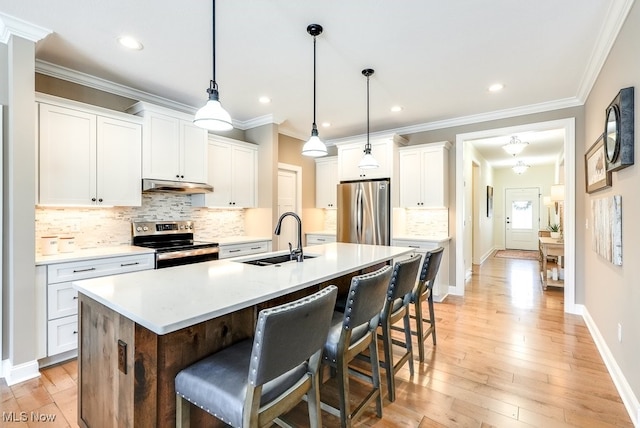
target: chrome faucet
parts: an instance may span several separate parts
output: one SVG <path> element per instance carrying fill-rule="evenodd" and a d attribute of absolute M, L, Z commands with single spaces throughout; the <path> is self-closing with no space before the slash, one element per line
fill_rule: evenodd
<path fill-rule="evenodd" d="M 297 222 L 297 248 L 294 250 L 289 242 L 290 260 L 296 259 L 298 263 L 304 260 L 302 245 L 302 226 L 300 217 L 296 213 L 292 212 L 284 212 L 280 217 L 277 223 L 277 225 L 274 231 L 275 235 L 280 235 L 282 222 L 285 217 L 290 216 L 294 217 Z"/>

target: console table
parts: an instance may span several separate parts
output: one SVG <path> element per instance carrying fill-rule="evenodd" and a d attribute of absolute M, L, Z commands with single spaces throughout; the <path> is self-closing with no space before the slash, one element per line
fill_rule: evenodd
<path fill-rule="evenodd" d="M 549 237 L 539 237 L 539 242 L 542 255 L 542 269 L 541 274 L 543 289 L 546 290 L 547 286 L 564 287 L 564 281 L 559 279 L 555 280 L 547 277 L 547 256 L 558 256 L 558 266 L 562 267 L 562 259 L 564 255 L 564 241 Z"/>

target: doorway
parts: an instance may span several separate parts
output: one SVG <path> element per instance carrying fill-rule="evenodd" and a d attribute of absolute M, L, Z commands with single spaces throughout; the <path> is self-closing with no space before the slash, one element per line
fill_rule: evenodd
<path fill-rule="evenodd" d="M 539 204 L 540 188 L 506 188 L 505 193 L 505 249 L 532 250 L 538 250 L 539 212 Z"/>
<path fill-rule="evenodd" d="M 493 137 L 499 135 L 516 134 L 529 131 L 543 131 L 557 129 L 563 129 L 564 167 L 558 181 L 565 184 L 564 217 L 567 222 L 564 228 L 565 256 L 565 275 L 564 304 L 565 312 L 576 314 L 580 313 L 581 308 L 575 301 L 575 223 L 569 223 L 575 219 L 575 172 L 576 168 L 575 149 L 575 118 L 569 118 L 474 132 L 456 135 L 455 210 L 455 286 L 450 286 L 449 293 L 453 295 L 465 296 L 465 256 L 472 245 L 471 239 L 466 239 L 470 223 L 465 214 L 472 207 L 467 196 L 471 190 L 468 186 L 472 174 L 470 162 L 472 146 L 471 141 L 477 139 Z"/>
<path fill-rule="evenodd" d="M 278 217 L 284 213 L 289 211 L 294 212 L 302 218 L 301 211 L 301 202 L 302 170 L 300 166 L 278 163 L 278 194 L 277 211 Z M 297 245 L 297 225 L 293 218 L 286 218 L 282 224 L 281 233 L 276 240 L 276 250 L 283 250 L 287 249 L 290 242 L 294 247 Z"/>

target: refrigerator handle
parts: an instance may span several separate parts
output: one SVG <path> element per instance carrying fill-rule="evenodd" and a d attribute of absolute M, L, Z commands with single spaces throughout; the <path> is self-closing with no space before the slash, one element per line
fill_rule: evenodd
<path fill-rule="evenodd" d="M 357 215 L 356 220 L 356 243 L 361 243 L 362 225 L 363 210 L 362 195 L 363 190 L 361 186 L 358 186 L 356 193 L 356 211 Z"/>

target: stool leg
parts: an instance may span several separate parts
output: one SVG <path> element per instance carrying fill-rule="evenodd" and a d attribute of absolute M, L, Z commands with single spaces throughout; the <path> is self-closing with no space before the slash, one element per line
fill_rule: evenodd
<path fill-rule="evenodd" d="M 377 391 L 376 410 L 378 418 L 382 418 L 382 395 L 380 391 L 380 366 L 378 352 L 377 342 L 374 330 L 372 339 L 369 348 L 370 355 L 372 367 L 372 382 L 374 387 L 374 391 Z"/>
<path fill-rule="evenodd" d="M 435 317 L 433 299 L 431 294 L 428 299 L 428 303 L 430 316 L 430 328 L 434 347 L 436 344 L 436 327 L 435 323 L 436 323 Z"/>
<path fill-rule="evenodd" d="M 419 362 L 424 362 L 424 335 L 421 302 L 419 295 L 416 299 L 414 306 L 415 312 L 415 316 L 417 337 L 419 358 Z"/>
<path fill-rule="evenodd" d="M 407 353 L 409 354 L 408 361 L 409 369 L 411 377 L 414 375 L 413 356 L 413 351 L 410 320 L 410 315 L 408 306 L 407 305 L 405 314 L 403 318 L 404 325 L 405 339 Z"/>
<path fill-rule="evenodd" d="M 176 428 L 190 428 L 190 403 L 177 394 L 176 397 Z"/>
<path fill-rule="evenodd" d="M 394 368 L 392 346 L 392 341 L 390 328 L 389 324 L 386 319 L 382 324 L 383 340 L 383 348 L 385 360 L 384 365 L 386 372 L 387 383 L 388 391 L 388 397 L 391 402 L 395 401 L 395 391 Z"/>
<path fill-rule="evenodd" d="M 312 385 L 310 389 L 307 394 L 308 408 L 310 423 L 311 428 L 322 428 L 321 413 L 320 402 L 319 377 L 319 373 L 311 377 Z"/>
<path fill-rule="evenodd" d="M 339 401 L 341 428 L 351 428 L 351 416 L 349 402 L 349 391 L 348 368 L 348 364 L 341 355 L 337 358 L 336 368 L 337 374 L 336 379 L 339 385 L 338 389 L 339 391 Z"/>

